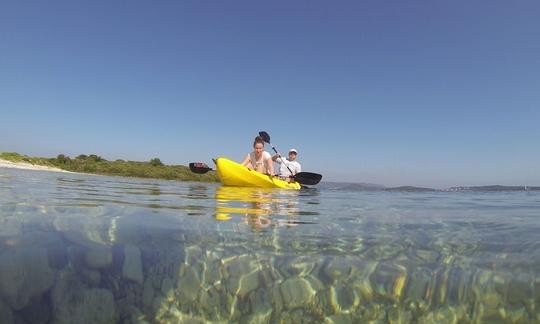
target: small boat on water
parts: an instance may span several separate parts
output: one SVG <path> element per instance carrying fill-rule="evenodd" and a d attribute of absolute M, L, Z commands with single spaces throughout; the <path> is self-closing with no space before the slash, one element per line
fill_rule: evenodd
<path fill-rule="evenodd" d="M 301 187 L 300 183 L 296 182 L 289 182 L 282 180 L 277 177 L 257 172 L 229 159 L 223 157 L 215 159 L 216 169 L 219 178 L 223 185 L 228 186 L 251 187 L 270 188 L 293 189 L 299 190 Z"/>

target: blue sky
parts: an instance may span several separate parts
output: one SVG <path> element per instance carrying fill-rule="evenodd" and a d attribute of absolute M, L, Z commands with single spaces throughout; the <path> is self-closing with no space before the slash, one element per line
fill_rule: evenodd
<path fill-rule="evenodd" d="M 540 18 L 539 1 L 265 1 L 3 1 L 0 5 L 0 150 L 40 156 L 73 155 L 95 153 L 109 159 L 147 160 L 155 156 L 169 164 L 186 164 L 193 161 L 211 161 L 211 157 L 226 156 L 239 161 L 251 148 L 252 140 L 259 130 L 266 130 L 279 150 L 297 147 L 304 171 L 321 172 L 326 180 L 369 182 L 390 185 L 447 186 L 495 184 L 540 185 Z"/>

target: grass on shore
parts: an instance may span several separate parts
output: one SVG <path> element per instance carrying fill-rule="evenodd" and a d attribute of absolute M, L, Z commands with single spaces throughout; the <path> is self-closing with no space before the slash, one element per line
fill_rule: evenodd
<path fill-rule="evenodd" d="M 25 162 L 37 165 L 60 168 L 67 171 L 88 173 L 104 175 L 146 178 L 187 181 L 218 182 L 217 174 L 213 171 L 207 173 L 202 175 L 192 173 L 188 167 L 180 165 L 164 165 L 157 157 L 147 162 L 117 160 L 113 161 L 108 161 L 96 155 L 80 155 L 74 158 L 69 157 L 61 154 L 54 158 L 31 157 L 12 152 L 4 152 L 0 154 L 0 158 L 6 160 L 14 162 Z"/>

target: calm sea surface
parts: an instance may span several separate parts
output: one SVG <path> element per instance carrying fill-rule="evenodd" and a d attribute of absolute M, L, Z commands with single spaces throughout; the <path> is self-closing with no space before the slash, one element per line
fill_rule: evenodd
<path fill-rule="evenodd" d="M 0 168 L 0 323 L 201 323 L 205 322 L 228 323 L 355 323 L 371 321 L 381 323 L 477 323 L 540 323 L 540 192 L 415 192 L 352 191 L 326 188 L 292 191 L 223 187 L 217 184 L 164 181 L 5 169 Z"/>

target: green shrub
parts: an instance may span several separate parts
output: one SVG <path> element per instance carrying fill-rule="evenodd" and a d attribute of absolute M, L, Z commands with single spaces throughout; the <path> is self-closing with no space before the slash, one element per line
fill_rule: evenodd
<path fill-rule="evenodd" d="M 64 155 L 65 154 L 59 154 L 56 159 L 56 161 L 60 164 L 65 164 L 69 162 L 70 162 L 70 158 L 69 157 Z"/>
<path fill-rule="evenodd" d="M 164 165 L 159 158 L 154 158 L 149 161 L 150 165 L 155 166 L 162 166 Z"/>

